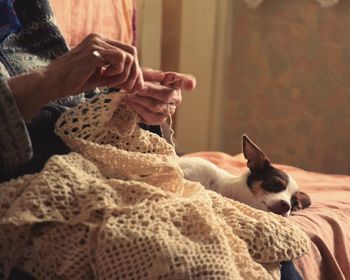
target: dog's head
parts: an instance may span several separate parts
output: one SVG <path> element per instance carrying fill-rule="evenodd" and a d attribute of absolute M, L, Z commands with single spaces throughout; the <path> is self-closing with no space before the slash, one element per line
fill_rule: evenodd
<path fill-rule="evenodd" d="M 293 178 L 280 169 L 274 167 L 264 152 L 245 135 L 242 136 L 242 147 L 243 153 L 247 161 L 247 165 L 250 170 L 250 172 L 247 177 L 247 184 L 254 196 L 255 201 L 253 204 L 259 209 L 273 212 L 280 215 L 287 216 L 293 211 L 305 208 L 311 205 L 310 197 L 305 193 L 299 191 L 297 184 Z"/>

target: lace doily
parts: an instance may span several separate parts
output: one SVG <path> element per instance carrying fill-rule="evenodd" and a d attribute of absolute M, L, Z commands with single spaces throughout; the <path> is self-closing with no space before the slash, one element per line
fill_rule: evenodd
<path fill-rule="evenodd" d="M 71 148 L 73 152 L 67 155 L 52 157 L 39 174 L 25 176 L 0 185 L 0 272 L 7 277 L 12 267 L 16 266 L 30 273 L 37 279 L 221 279 L 279 279 L 279 262 L 294 259 L 307 253 L 309 241 L 305 234 L 290 221 L 274 214 L 260 211 L 207 190 L 197 183 L 186 181 L 177 162 L 177 157 L 172 147 L 164 140 L 156 135 L 139 128 L 136 123 L 137 117 L 125 105 L 121 93 L 101 96 L 68 111 L 57 122 L 56 131 Z"/>

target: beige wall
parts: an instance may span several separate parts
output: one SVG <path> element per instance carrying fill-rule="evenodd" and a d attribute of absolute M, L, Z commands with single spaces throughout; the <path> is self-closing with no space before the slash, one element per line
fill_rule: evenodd
<path fill-rule="evenodd" d="M 222 130 L 223 150 L 234 154 L 239 151 L 236 144 L 238 136 L 245 131 L 261 145 L 271 158 L 275 161 L 318 171 L 334 173 L 350 173 L 350 31 L 350 1 L 343 1 L 331 8 L 322 8 L 316 2 L 305 0 L 291 0 L 283 1 L 265 0 L 257 10 L 247 9 L 242 1 L 234 1 L 234 20 L 229 33 L 233 40 L 226 76 L 224 113 L 222 120 L 228 129 Z"/>
<path fill-rule="evenodd" d="M 179 70 L 186 73 L 192 73 L 197 79 L 198 83 L 195 91 L 183 94 L 183 103 L 178 110 L 176 130 L 176 137 L 181 151 L 186 152 L 196 150 L 207 150 L 209 147 L 209 140 L 210 122 L 212 111 L 211 105 L 213 82 L 212 78 L 214 69 L 213 65 L 214 61 L 214 32 L 216 16 L 216 1 L 196 0 L 190 1 L 183 1 L 182 10 L 182 29 L 180 41 L 180 47 Z"/>
<path fill-rule="evenodd" d="M 161 69 L 161 43 L 162 21 L 162 0 L 136 0 L 137 8 L 137 45 L 140 59 L 140 63 L 144 66 L 150 67 L 156 69 Z"/>
<path fill-rule="evenodd" d="M 350 1 L 343 1 L 331 8 L 322 8 L 315 2 L 304 0 L 288 0 L 284 1 L 266 0 L 256 9 L 248 9 L 243 1 L 235 0 L 173 0 L 162 0 L 163 26 L 159 42 L 161 47 L 160 66 L 167 70 L 172 69 L 194 74 L 198 80 L 196 92 L 184 93 L 184 101 L 177 113 L 176 122 L 176 135 L 179 151 L 186 152 L 205 150 L 217 150 L 235 154 L 240 152 L 240 138 L 242 133 L 246 133 L 276 162 L 298 166 L 310 170 L 334 173 L 350 173 L 350 72 Z"/>
<path fill-rule="evenodd" d="M 227 41 L 223 39 L 231 13 L 227 13 L 231 1 L 224 0 L 218 1 L 209 0 L 173 1 L 164 1 L 169 8 L 163 11 L 163 16 L 170 19 L 168 24 L 163 27 L 163 42 L 166 41 L 163 50 L 163 69 L 170 70 L 169 65 L 181 72 L 194 74 L 197 79 L 197 86 L 194 92 L 183 93 L 183 102 L 179 108 L 176 117 L 176 131 L 177 147 L 179 151 L 184 152 L 218 149 L 221 140 L 217 136 L 220 127 L 218 123 L 220 113 L 222 89 L 223 65 L 225 58 L 225 48 Z M 172 19 L 174 15 L 178 16 L 177 20 Z"/>
<path fill-rule="evenodd" d="M 223 49 L 226 42 L 220 39 L 224 35 L 222 31 L 228 28 L 222 23 L 227 21 L 227 11 L 229 0 L 214 1 L 210 0 L 165 0 L 161 1 L 153 0 L 138 0 L 139 28 L 139 44 L 142 66 L 154 66 L 158 64 L 160 69 L 178 71 L 195 75 L 197 79 L 197 89 L 193 92 L 183 93 L 183 102 L 177 112 L 174 125 L 176 133 L 177 147 L 179 151 L 186 152 L 215 149 L 219 140 L 217 137 L 218 133 L 212 133 L 218 128 L 217 123 L 218 118 L 222 80 L 220 73 L 225 69 L 221 66 L 223 59 Z M 158 28 L 154 28 L 154 23 L 159 22 L 160 16 L 161 12 L 161 19 L 162 29 L 160 33 Z M 159 44 L 161 45 L 161 52 L 157 55 Z"/>

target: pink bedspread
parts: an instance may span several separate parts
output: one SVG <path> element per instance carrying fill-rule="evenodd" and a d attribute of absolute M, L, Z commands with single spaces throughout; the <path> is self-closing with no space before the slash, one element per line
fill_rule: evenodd
<path fill-rule="evenodd" d="M 301 190 L 309 194 L 312 201 L 311 207 L 293 213 L 290 219 L 300 225 L 303 230 L 307 233 L 311 240 L 311 248 L 309 253 L 294 262 L 297 268 L 306 280 L 313 279 L 336 280 L 345 279 L 350 280 L 350 176 L 340 175 L 332 175 L 310 172 L 294 167 L 283 165 L 276 165 L 294 177 L 298 183 Z M 220 167 L 236 175 L 241 174 L 246 168 L 246 162 L 242 155 L 232 156 L 224 153 L 216 152 L 201 152 L 191 154 L 191 156 L 198 156 L 209 160 L 216 164 Z"/>

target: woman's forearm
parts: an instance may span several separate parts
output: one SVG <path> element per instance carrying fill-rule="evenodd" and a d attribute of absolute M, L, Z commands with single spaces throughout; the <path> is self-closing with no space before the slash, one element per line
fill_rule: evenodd
<path fill-rule="evenodd" d="M 8 84 L 14 98 L 16 102 L 23 119 L 27 120 L 31 118 L 42 106 L 46 104 L 50 101 L 58 97 L 57 90 L 57 84 L 54 83 L 50 77 L 44 70 L 39 70 L 24 74 L 8 79 Z"/>

